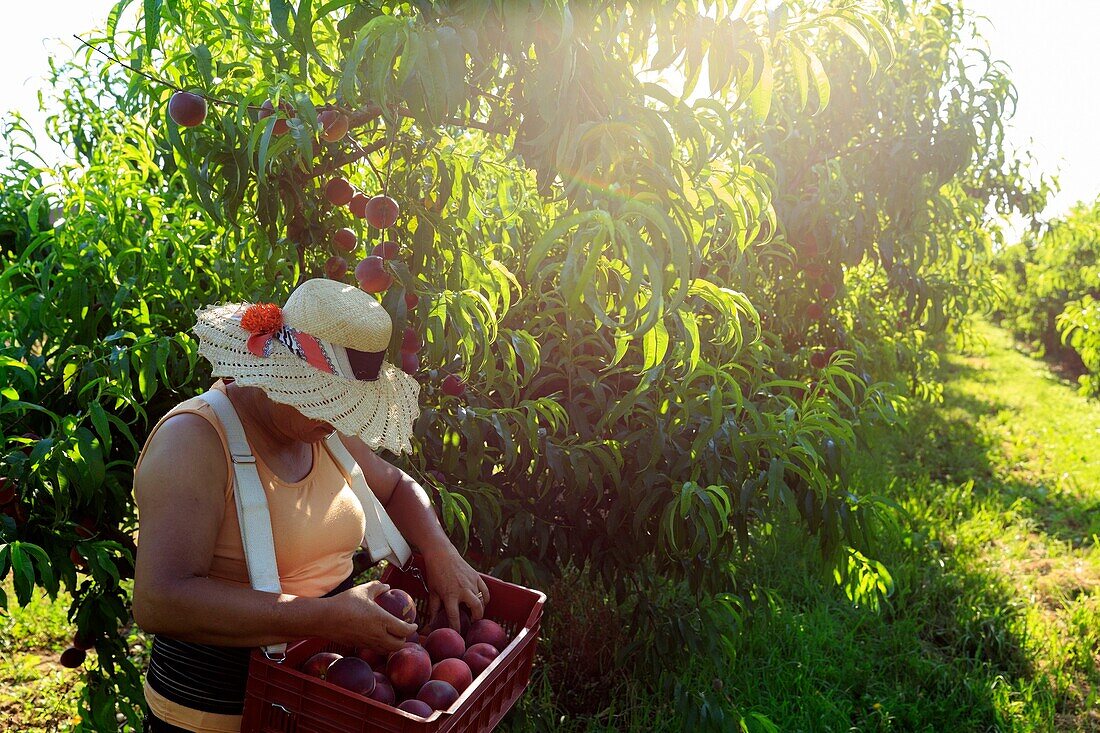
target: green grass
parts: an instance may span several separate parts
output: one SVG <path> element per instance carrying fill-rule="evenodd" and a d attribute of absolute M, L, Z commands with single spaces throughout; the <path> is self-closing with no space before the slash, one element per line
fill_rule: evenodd
<path fill-rule="evenodd" d="M 891 495 L 910 513 L 901 533 L 883 542 L 876 557 L 889 567 L 897 590 L 881 613 L 853 607 L 839 589 L 820 583 L 822 568 L 798 532 L 779 532 L 750 569 L 752 583 L 769 590 L 769 611 L 753 621 L 738 641 L 737 661 L 725 681 L 741 708 L 762 711 L 784 731 L 1056 731 L 1100 730 L 1097 696 L 1100 689 L 1100 553 L 1096 549 L 1100 520 L 1100 405 L 1084 400 L 1040 363 L 1016 352 L 1004 332 L 981 326 L 985 347 L 946 360 L 944 404 L 917 407 L 907 430 L 883 436 L 856 461 L 855 486 L 859 492 Z"/>
<path fill-rule="evenodd" d="M 763 540 L 737 583 L 759 599 L 735 640 L 735 653 L 724 670 L 697 665 L 669 673 L 723 698 L 728 713 L 764 715 L 783 731 L 1100 731 L 1100 403 L 1087 401 L 1040 362 L 1017 351 L 1004 331 L 980 325 L 981 342 L 965 354 L 945 357 L 943 404 L 915 406 L 906 429 L 878 436 L 855 460 L 853 483 L 857 493 L 889 495 L 907 511 L 899 532 L 884 536 L 872 555 L 887 565 L 895 581 L 895 593 L 878 609 L 854 605 L 831 580 L 814 547 L 797 528 L 779 527 Z M 680 731 L 688 728 L 673 699 L 607 661 L 626 633 L 593 588 L 572 577 L 553 589 L 544 628 L 553 643 L 545 642 L 530 689 L 503 729 L 515 731 Z M 63 730 L 75 707 L 77 676 L 51 662 L 68 641 L 67 600 L 52 604 L 40 600 L 5 621 L 0 639 L 0 713 L 26 731 Z"/>
<path fill-rule="evenodd" d="M 69 644 L 73 632 L 66 615 L 71 598 L 63 594 L 53 603 L 43 594 L 39 594 L 25 608 L 20 608 L 13 602 L 7 616 L 0 616 L 0 729 L 30 733 L 52 733 L 72 729 L 81 683 L 80 671 L 65 669 L 58 662 L 59 655 Z M 15 595 L 10 581 L 4 585 L 8 596 L 14 602 Z"/>

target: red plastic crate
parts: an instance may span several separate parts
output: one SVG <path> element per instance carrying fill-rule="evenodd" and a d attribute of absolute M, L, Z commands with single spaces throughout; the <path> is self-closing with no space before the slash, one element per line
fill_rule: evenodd
<path fill-rule="evenodd" d="M 517 700 L 529 683 L 546 594 L 482 574 L 491 598 L 484 616 L 498 622 L 513 640 L 447 711 L 435 711 L 427 720 L 359 696 L 298 671 L 297 667 L 319 650 L 348 654 L 352 649 L 321 639 L 308 639 L 288 645 L 285 661 L 274 663 L 257 650 L 252 654 L 241 733 L 391 733 L 490 732 Z M 426 618 L 428 597 L 419 579 L 390 565 L 382 574 L 382 582 L 407 592 L 416 600 L 418 619 Z M 423 570 L 422 560 L 415 556 L 413 564 Z"/>

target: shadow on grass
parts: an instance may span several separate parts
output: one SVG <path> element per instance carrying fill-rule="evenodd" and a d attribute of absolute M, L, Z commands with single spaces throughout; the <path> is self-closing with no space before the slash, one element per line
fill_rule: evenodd
<path fill-rule="evenodd" d="M 1030 480 L 1007 477 L 998 471 L 996 458 L 999 448 L 992 439 L 976 430 L 973 422 L 976 417 L 996 415 L 1006 410 L 1006 405 L 995 400 L 978 398 L 961 390 L 957 385 L 961 379 L 994 384 L 991 374 L 966 363 L 953 361 L 945 365 L 945 405 L 930 415 L 936 454 L 951 458 L 941 466 L 945 473 L 936 475 L 937 465 L 926 466 L 932 479 L 954 480 L 973 480 L 979 495 L 999 500 L 1002 508 L 1024 515 L 1035 524 L 1036 528 L 1049 536 L 1077 547 L 1096 530 L 1096 522 L 1090 519 L 1100 507 L 1097 502 L 1080 500 L 1069 494 L 1052 490 L 1052 486 L 1040 477 Z M 1061 382 L 1058 378 L 1048 374 L 1045 379 Z"/>
<path fill-rule="evenodd" d="M 858 464 L 852 488 L 861 494 L 888 492 L 911 511 L 912 519 L 898 536 L 883 536 L 872 554 L 892 572 L 897 591 L 880 612 L 852 605 L 839 588 L 822 579 L 828 571 L 798 528 L 779 529 L 746 570 L 766 598 L 761 614 L 739 641 L 735 696 L 748 708 L 763 711 L 783 730 L 935 731 L 1052 730 L 1054 712 L 1068 701 L 1056 700 L 1030 654 L 1025 604 L 1017 587 L 1000 573 L 987 570 L 965 549 L 995 540 L 1000 530 L 992 514 L 1013 514 L 1027 518 L 1055 538 L 1080 537 L 1080 520 L 1090 508 L 1063 495 L 1055 495 L 1042 483 L 998 476 L 998 445 L 978 427 L 978 418 L 998 416 L 1006 407 L 995 398 L 983 400 L 961 391 L 958 380 L 985 378 L 976 367 L 953 362 L 947 366 L 944 406 L 917 406 L 907 430 L 877 437 Z M 990 523 L 966 524 L 982 514 L 990 515 Z"/>

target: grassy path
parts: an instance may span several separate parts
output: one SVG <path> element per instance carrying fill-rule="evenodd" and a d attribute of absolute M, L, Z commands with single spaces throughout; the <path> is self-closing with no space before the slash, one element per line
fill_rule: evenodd
<path fill-rule="evenodd" d="M 883 543 L 876 555 L 892 572 L 897 590 L 881 613 L 853 607 L 837 589 L 820 584 L 820 565 L 797 534 L 778 536 L 770 547 L 771 558 L 754 570 L 754 583 L 773 590 L 769 613 L 753 622 L 740 641 L 738 669 L 731 672 L 732 697 L 748 709 L 764 713 L 786 731 L 1100 731 L 1100 436 L 1100 404 L 1084 400 L 1040 362 L 1016 351 L 1007 333 L 981 325 L 978 343 L 967 354 L 946 356 L 942 405 L 917 407 L 908 430 L 880 438 L 859 460 L 854 482 L 861 493 L 886 492 L 911 514 L 899 533 Z"/>

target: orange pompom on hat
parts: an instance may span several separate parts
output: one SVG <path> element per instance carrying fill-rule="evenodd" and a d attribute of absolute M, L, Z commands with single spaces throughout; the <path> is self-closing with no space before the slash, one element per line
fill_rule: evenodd
<path fill-rule="evenodd" d="M 240 321 L 241 328 L 253 334 L 271 333 L 283 326 L 283 318 L 282 309 L 274 303 L 259 303 L 250 306 L 244 312 Z"/>

